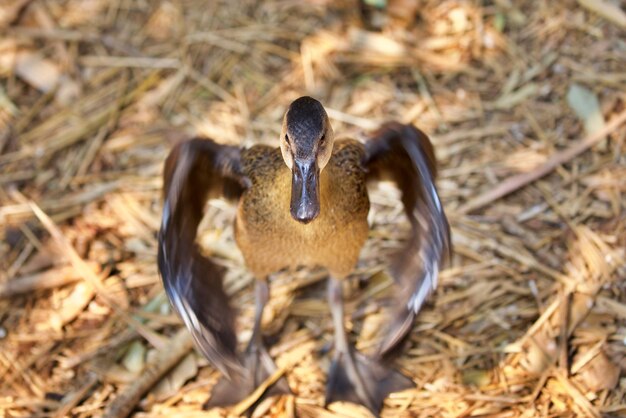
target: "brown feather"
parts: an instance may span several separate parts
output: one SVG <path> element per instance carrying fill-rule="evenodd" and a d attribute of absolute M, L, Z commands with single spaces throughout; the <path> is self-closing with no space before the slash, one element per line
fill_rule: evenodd
<path fill-rule="evenodd" d="M 336 277 L 343 277 L 352 272 L 368 233 L 367 214 L 369 210 L 369 202 L 365 185 L 365 173 L 360 164 L 364 151 L 362 143 L 351 141 L 339 141 L 335 144 L 332 157 L 320 176 L 320 215 L 310 223 L 305 225 L 294 220 L 290 214 L 291 170 L 287 168 L 278 149 L 262 146 L 256 146 L 242 152 L 242 170 L 250 178 L 252 185 L 242 196 L 239 206 L 236 223 L 236 239 L 248 267 L 258 279 L 284 268 L 300 266 L 324 266 Z"/>
<path fill-rule="evenodd" d="M 210 140 L 193 139 L 177 145 L 167 158 L 164 171 L 164 186 L 165 198 L 162 223 L 159 235 L 158 264 L 166 292 L 172 304 L 189 328 L 198 347 L 215 366 L 228 376 L 239 370 L 240 366 L 235 353 L 237 340 L 234 331 L 234 316 L 222 285 L 223 269 L 201 254 L 196 243 L 197 228 L 202 218 L 204 206 L 208 198 L 220 195 L 235 197 L 241 194 L 247 181 L 239 172 L 239 149 L 231 147 L 222 146 Z"/>
<path fill-rule="evenodd" d="M 386 124 L 373 134 L 366 146 L 365 166 L 368 170 L 368 180 L 390 179 L 394 181 L 401 191 L 404 208 L 412 227 L 412 232 L 404 246 L 393 259 L 391 265 L 391 272 L 400 288 L 396 293 L 396 306 L 399 306 L 389 330 L 380 347 L 379 354 L 384 355 L 392 351 L 404 338 L 410 330 L 414 319 L 427 297 L 436 287 L 439 268 L 450 252 L 450 232 L 448 222 L 440 202 L 434 182 L 436 174 L 436 162 L 431 142 L 425 134 L 413 126 L 393 122 Z"/>

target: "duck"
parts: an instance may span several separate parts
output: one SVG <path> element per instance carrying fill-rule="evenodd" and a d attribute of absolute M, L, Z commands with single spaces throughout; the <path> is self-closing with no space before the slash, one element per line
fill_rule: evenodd
<path fill-rule="evenodd" d="M 391 366 L 388 358 L 410 334 L 416 316 L 429 296 L 436 288 L 440 269 L 451 253 L 450 229 L 435 183 L 437 168 L 433 146 L 428 136 L 413 125 L 391 121 L 383 124 L 364 141 L 336 138 L 327 113 L 321 102 L 307 95 L 292 101 L 284 114 L 278 147 L 258 144 L 247 148 L 220 144 L 209 138 L 191 138 L 175 145 L 166 159 L 163 174 L 163 214 L 158 239 L 158 267 L 167 296 L 193 337 L 196 347 L 224 376 L 214 386 L 207 406 L 223 406 L 237 403 L 255 390 L 276 368 L 262 338 L 261 319 L 270 295 L 268 280 L 273 273 L 303 267 L 323 267 L 328 272 L 327 297 L 334 329 L 334 353 L 327 379 L 325 402 L 347 401 L 363 405 L 378 416 L 385 398 L 391 393 L 415 387 L 411 379 Z M 410 229 L 409 236 L 388 264 L 395 283 L 391 318 L 375 354 L 365 355 L 351 345 L 345 328 L 343 281 L 353 272 L 369 233 L 368 214 L 370 210 L 368 183 L 391 180 L 398 187 Z M 203 253 L 196 242 L 198 226 L 203 217 L 206 201 L 215 198 L 223 198 L 237 204 L 233 235 L 247 268 L 255 279 L 255 311 L 251 338 L 244 352 L 238 352 L 235 324 L 236 315 L 223 286 L 225 269 Z M 283 376 L 265 395 L 291 393 Z"/>

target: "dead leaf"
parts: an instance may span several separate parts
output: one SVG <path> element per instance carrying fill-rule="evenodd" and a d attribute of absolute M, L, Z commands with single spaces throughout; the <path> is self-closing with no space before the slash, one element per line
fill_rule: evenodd
<path fill-rule="evenodd" d="M 63 105 L 68 105 L 78 97 L 81 93 L 81 89 L 80 84 L 64 75 L 61 76 L 59 86 L 55 95 L 55 100 L 59 103 Z"/>
<path fill-rule="evenodd" d="M 603 350 L 600 350 L 600 352 L 582 368 L 578 374 L 580 378 L 581 383 L 591 391 L 596 392 L 603 390 L 611 390 L 616 386 L 619 380 L 620 372 L 620 367 L 612 362 Z M 580 353 L 579 355 L 584 355 L 584 353 Z"/>
<path fill-rule="evenodd" d="M 33 87 L 45 93 L 55 88 L 58 84 L 61 76 L 61 72 L 55 63 L 45 58 L 41 54 L 26 50 L 18 52 L 15 58 L 15 66 L 14 71 L 20 78 Z"/>
<path fill-rule="evenodd" d="M 555 339 L 548 336 L 543 333 L 539 333 L 533 338 L 529 339 L 529 344 L 525 350 L 526 356 L 519 363 L 528 371 L 532 373 L 539 374 L 543 373 L 548 367 L 553 364 L 557 354 L 557 345 Z"/>
<path fill-rule="evenodd" d="M 163 41 L 171 38 L 177 35 L 180 28 L 185 25 L 179 8 L 170 2 L 163 2 L 151 16 L 146 26 L 146 31 L 151 38 Z"/>
<path fill-rule="evenodd" d="M 353 51 L 361 51 L 365 53 L 374 53 L 389 57 L 401 57 L 407 54 L 406 48 L 400 43 L 382 34 L 351 28 L 348 35 L 349 40 L 349 44 L 348 48 Z"/>
<path fill-rule="evenodd" d="M 579 119 L 583 122 L 585 129 L 587 135 L 592 135 L 604 128 L 605 122 L 597 96 L 590 90 L 578 84 L 572 84 L 569 89 L 567 95 L 568 104 L 576 114 Z"/>
<path fill-rule="evenodd" d="M 387 1 L 385 0 L 364 0 L 364 3 L 370 6 L 381 9 L 383 8 L 387 5 Z"/>
<path fill-rule="evenodd" d="M 16 59 L 18 51 L 18 43 L 15 39 L 11 38 L 6 38 L 1 40 L 0 41 L 0 76 L 4 76 L 11 75 L 14 71 Z"/>
<path fill-rule="evenodd" d="M 462 376 L 463 384 L 470 385 L 478 387 L 482 387 L 487 385 L 491 382 L 491 378 L 489 372 L 485 370 L 475 369 L 468 369 L 463 372 Z"/>
<path fill-rule="evenodd" d="M 177 392 L 184 384 L 188 380 L 196 375 L 198 371 L 197 361 L 194 353 L 190 353 L 164 378 L 158 383 L 152 392 L 157 398 L 163 398 L 171 396 Z"/>
<path fill-rule="evenodd" d="M 141 342 L 136 340 L 132 342 L 122 360 L 122 363 L 127 370 L 134 373 L 139 373 L 143 368 L 145 363 L 146 355 L 146 348 Z"/>

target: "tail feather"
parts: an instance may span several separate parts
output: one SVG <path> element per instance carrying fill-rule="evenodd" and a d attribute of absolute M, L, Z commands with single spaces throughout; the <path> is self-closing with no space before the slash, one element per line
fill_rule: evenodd
<path fill-rule="evenodd" d="M 404 307 L 396 312 L 393 319 L 388 328 L 387 333 L 379 346 L 377 356 L 380 358 L 390 358 L 397 354 L 401 351 L 403 344 L 412 328 L 415 320 L 416 314 L 415 312 Z"/>

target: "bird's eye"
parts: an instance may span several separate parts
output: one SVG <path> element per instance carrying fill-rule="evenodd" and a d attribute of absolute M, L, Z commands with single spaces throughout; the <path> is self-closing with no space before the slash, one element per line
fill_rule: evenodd
<path fill-rule="evenodd" d="M 290 141 L 288 136 L 286 133 L 285 138 L 285 140 L 287 144 L 290 144 Z"/>
<path fill-rule="evenodd" d="M 320 143 L 322 146 L 325 142 L 326 138 L 326 134 L 324 134 L 320 139 Z"/>

